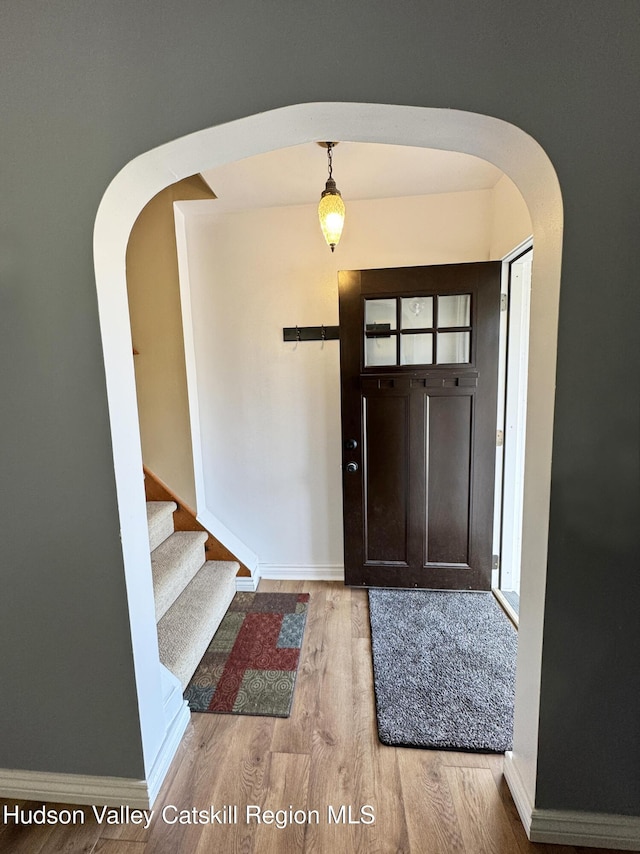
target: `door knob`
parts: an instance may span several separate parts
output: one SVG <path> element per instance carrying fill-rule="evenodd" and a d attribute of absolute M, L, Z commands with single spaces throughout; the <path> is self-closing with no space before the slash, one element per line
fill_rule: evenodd
<path fill-rule="evenodd" d="M 358 447 L 358 443 L 356 439 L 347 439 L 344 444 L 346 449 L 349 450 L 354 450 Z"/>
<path fill-rule="evenodd" d="M 349 473 L 354 473 L 358 471 L 358 466 L 357 462 L 353 461 L 351 461 L 346 464 L 346 471 Z"/>

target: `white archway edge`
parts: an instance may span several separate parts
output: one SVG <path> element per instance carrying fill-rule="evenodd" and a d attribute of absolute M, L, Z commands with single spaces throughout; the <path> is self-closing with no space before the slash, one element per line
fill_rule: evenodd
<path fill-rule="evenodd" d="M 142 468 L 126 285 L 125 255 L 131 228 L 145 204 L 164 187 L 203 170 L 280 148 L 324 139 L 417 146 L 463 152 L 491 161 L 513 180 L 528 206 L 533 226 L 535 259 L 533 264 L 527 425 L 525 463 L 522 580 L 514 748 L 507 758 L 506 773 L 525 825 L 529 823 L 535 800 L 536 767 L 548 524 L 563 213 L 560 188 L 553 166 L 540 145 L 522 130 L 502 120 L 463 111 L 407 106 L 351 103 L 315 103 L 290 106 L 213 127 L 167 143 L 132 160 L 111 182 L 99 206 L 94 231 L 95 270 L 103 345 L 123 553 L 129 604 L 145 764 L 149 777 L 165 737 L 142 478 Z"/>

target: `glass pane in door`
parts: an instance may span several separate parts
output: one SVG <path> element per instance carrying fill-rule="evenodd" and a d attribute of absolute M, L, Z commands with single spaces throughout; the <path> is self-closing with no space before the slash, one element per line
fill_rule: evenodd
<path fill-rule="evenodd" d="M 423 329 L 433 327 L 433 297 L 429 297 L 417 296 L 419 297 L 401 298 L 401 329 Z"/>
<path fill-rule="evenodd" d="M 470 294 L 438 296 L 438 328 L 449 327 L 470 326 Z"/>
<path fill-rule="evenodd" d="M 396 365 L 396 335 L 394 334 L 387 338 L 374 337 L 365 339 L 365 367 L 387 366 Z"/>
<path fill-rule="evenodd" d="M 387 299 L 366 299 L 364 317 L 365 322 L 364 343 L 365 367 L 389 366 L 397 364 L 397 301 L 394 297 Z M 388 331 L 376 332 L 376 327 L 386 326 Z"/>
<path fill-rule="evenodd" d="M 406 334 L 401 336 L 401 365 L 420 365 L 433 363 L 433 335 L 429 333 L 421 334 Z"/>
<path fill-rule="evenodd" d="M 389 324 L 389 329 L 396 330 L 396 300 L 392 298 L 390 299 L 369 299 L 365 300 L 365 330 L 374 324 Z"/>
<path fill-rule="evenodd" d="M 439 332 L 437 342 L 437 364 L 453 364 L 468 363 L 470 360 L 469 356 L 470 332 Z"/>

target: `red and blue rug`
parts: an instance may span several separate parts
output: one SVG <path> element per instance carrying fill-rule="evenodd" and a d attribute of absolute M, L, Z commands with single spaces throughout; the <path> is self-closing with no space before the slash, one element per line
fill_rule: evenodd
<path fill-rule="evenodd" d="M 191 711 L 282 717 L 288 717 L 291 709 L 310 594 L 241 592 L 236 594 L 184 694 Z"/>

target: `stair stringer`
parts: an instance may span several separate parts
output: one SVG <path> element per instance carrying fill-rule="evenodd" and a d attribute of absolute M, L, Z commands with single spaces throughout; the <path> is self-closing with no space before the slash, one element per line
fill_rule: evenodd
<path fill-rule="evenodd" d="M 259 557 L 237 536 L 226 527 L 206 506 L 206 501 L 202 500 L 198 502 L 199 511 L 195 511 L 173 492 L 171 488 L 144 465 L 146 498 L 148 502 L 172 501 L 177 505 L 174 515 L 175 531 L 204 530 L 209 536 L 205 547 L 207 560 L 237 560 L 240 565 L 238 576 L 238 589 L 249 589 L 248 582 L 251 589 L 255 590 L 259 579 Z"/>

